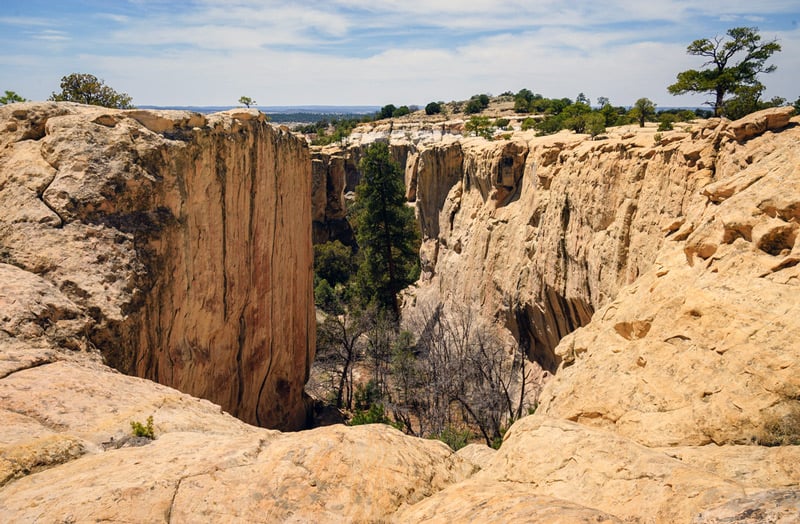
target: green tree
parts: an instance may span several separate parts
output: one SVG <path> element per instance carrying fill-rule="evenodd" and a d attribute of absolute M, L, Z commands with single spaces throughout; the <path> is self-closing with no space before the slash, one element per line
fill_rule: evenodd
<path fill-rule="evenodd" d="M 410 108 L 407 106 L 403 105 L 393 111 L 392 116 L 396 118 L 410 114 L 411 112 Z"/>
<path fill-rule="evenodd" d="M 4 105 L 12 103 L 25 102 L 26 100 L 15 92 L 13 91 L 6 90 L 4 96 L 0 97 L 0 104 Z"/>
<path fill-rule="evenodd" d="M 480 136 L 487 139 L 491 139 L 492 135 L 492 126 L 489 117 L 483 116 L 472 116 L 464 125 L 465 130 L 469 133 L 473 133 L 477 136 Z"/>
<path fill-rule="evenodd" d="M 586 116 L 591 112 L 591 108 L 588 104 L 588 100 L 585 96 L 581 97 L 584 94 L 579 95 L 579 99 L 587 101 L 579 101 L 564 108 L 564 109 L 560 114 L 561 127 L 573 130 L 577 133 L 583 133 L 586 129 Z"/>
<path fill-rule="evenodd" d="M 403 174 L 399 166 L 391 157 L 388 145 L 384 143 L 375 143 L 367 148 L 359 164 L 362 180 L 356 189 L 356 197 L 352 210 L 353 221 L 356 228 L 356 237 L 362 257 L 358 273 L 358 282 L 364 302 L 374 302 L 382 309 L 389 310 L 397 316 L 399 312 L 398 293 L 416 280 L 418 273 L 418 260 L 419 238 L 413 208 L 406 206 Z"/>
<path fill-rule="evenodd" d="M 733 97 L 725 101 L 723 112 L 724 116 L 733 120 L 739 119 L 753 112 L 772 107 L 778 107 L 786 104 L 786 99 L 779 97 L 774 97 L 768 101 L 762 101 L 761 98 L 764 88 L 763 84 L 759 83 L 757 85 L 751 86 L 741 86 L 733 92 Z"/>
<path fill-rule="evenodd" d="M 600 112 L 595 111 L 590 113 L 585 116 L 585 120 L 586 130 L 591 136 L 593 138 L 605 132 L 606 130 L 605 124 L 606 120 L 605 116 Z"/>
<path fill-rule="evenodd" d="M 483 109 L 483 107 L 479 100 L 474 98 L 469 100 L 466 105 L 464 111 L 465 114 L 473 114 L 480 113 Z"/>
<path fill-rule="evenodd" d="M 61 78 L 61 93 L 53 92 L 49 100 L 56 101 L 65 101 L 123 109 L 129 109 L 133 107 L 131 97 L 124 93 L 119 93 L 91 74 L 74 73 Z"/>
<path fill-rule="evenodd" d="M 322 243 L 314 246 L 314 262 L 315 276 L 319 279 L 324 279 L 332 286 L 346 283 L 355 270 L 353 259 L 352 249 L 336 239 L 335 241 Z"/>
<path fill-rule="evenodd" d="M 708 60 L 702 65 L 710 67 L 700 70 L 691 69 L 677 74 L 677 82 L 668 87 L 668 91 L 674 95 L 689 93 L 708 93 L 714 96 L 713 103 L 708 103 L 713 106 L 715 116 L 723 116 L 726 96 L 745 86 L 759 86 L 758 74 L 774 72 L 776 65 L 766 65 L 767 60 L 776 52 L 782 49 L 775 39 L 762 44 L 757 28 L 737 27 L 727 30 L 727 38 L 718 36 L 711 39 L 707 38 L 696 40 L 687 47 L 687 54 L 704 57 Z"/>
<path fill-rule="evenodd" d="M 441 105 L 439 102 L 430 102 L 430 103 L 426 105 L 425 110 L 426 115 L 432 115 L 441 113 L 442 110 Z"/>
<path fill-rule="evenodd" d="M 253 105 L 257 105 L 257 102 L 253 99 L 247 96 L 241 96 L 238 101 L 238 103 L 244 105 L 248 108 L 249 108 Z"/>
<path fill-rule="evenodd" d="M 382 119 L 391 118 L 397 109 L 397 107 L 392 104 L 387 104 L 381 108 L 378 114 L 378 119 Z"/>
<path fill-rule="evenodd" d="M 671 113 L 661 113 L 659 116 L 659 125 L 656 131 L 668 131 L 673 129 L 673 125 L 677 120 L 677 116 Z"/>
<path fill-rule="evenodd" d="M 528 113 L 530 110 L 530 105 L 536 95 L 535 96 L 533 92 L 526 88 L 522 88 L 514 97 L 514 111 L 518 113 Z"/>
<path fill-rule="evenodd" d="M 647 98 L 640 98 L 635 103 L 629 114 L 638 121 L 640 127 L 644 127 L 646 121 L 654 117 L 656 113 L 656 104 Z"/>

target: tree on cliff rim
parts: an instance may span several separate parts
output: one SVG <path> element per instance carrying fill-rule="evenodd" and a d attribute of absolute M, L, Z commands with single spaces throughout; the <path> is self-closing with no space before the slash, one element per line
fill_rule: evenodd
<path fill-rule="evenodd" d="M 388 145 L 384 143 L 375 143 L 367 148 L 359 165 L 363 180 L 356 189 L 356 197 L 352 212 L 361 259 L 357 279 L 364 302 L 373 302 L 382 309 L 389 310 L 396 316 L 399 312 L 398 293 L 415 281 L 418 273 L 418 235 L 413 209 L 406 205 L 403 175 L 399 166 L 391 157 Z"/>
<path fill-rule="evenodd" d="M 61 93 L 53 92 L 49 100 L 54 101 L 66 101 L 112 108 L 125 109 L 133 108 L 131 97 L 125 93 L 121 93 L 106 85 L 104 81 L 91 74 L 79 73 L 73 73 L 62 78 L 60 83 Z"/>
<path fill-rule="evenodd" d="M 699 71 L 692 69 L 677 74 L 677 82 L 667 87 L 670 94 L 677 95 L 691 92 L 700 93 L 709 93 L 714 95 L 714 101 L 708 103 L 714 107 L 715 116 L 723 116 L 726 96 L 746 86 L 759 86 L 758 74 L 774 72 L 776 65 L 766 65 L 766 61 L 776 52 L 782 49 L 775 39 L 763 44 L 757 28 L 739 27 L 727 30 L 727 38 L 717 36 L 712 39 L 707 38 L 696 40 L 687 47 L 687 53 L 709 59 L 702 65 L 711 67 Z M 738 62 L 731 64 L 736 56 L 742 57 Z"/>

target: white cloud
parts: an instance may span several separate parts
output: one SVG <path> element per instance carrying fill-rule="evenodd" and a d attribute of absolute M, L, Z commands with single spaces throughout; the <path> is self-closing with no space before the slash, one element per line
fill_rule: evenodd
<path fill-rule="evenodd" d="M 25 48 L 26 63 L 0 56 L 0 82 L 31 98 L 46 97 L 65 73 L 91 71 L 141 104 L 184 105 L 234 104 L 243 93 L 271 106 L 306 103 L 345 104 L 426 103 L 431 100 L 464 98 L 479 92 L 499 92 L 527 87 L 546 96 L 575 96 L 582 91 L 593 99 L 606 95 L 616 104 L 628 104 L 645 95 L 662 106 L 700 104 L 705 97 L 672 97 L 665 92 L 678 71 L 701 65 L 684 51 L 691 40 L 720 33 L 721 18 L 751 26 L 754 15 L 767 21 L 775 13 L 797 13 L 796 0 L 764 0 L 755 8 L 751 0 L 711 0 L 701 4 L 684 0 L 654 3 L 635 0 L 612 0 L 606 3 L 508 0 L 346 0 L 285 2 L 273 0 L 195 0 L 190 9 L 164 0 L 128 0 L 126 10 L 115 11 L 110 3 L 106 11 L 65 21 L 39 16 L 0 17 L 0 24 L 26 29 L 48 44 L 38 56 L 32 46 Z M 795 31 L 761 31 L 765 38 L 779 37 L 785 50 L 774 59 L 779 71 L 765 78 L 769 96 L 797 97 L 799 32 Z M 0 33 L 0 42 L 12 52 L 24 44 Z"/>

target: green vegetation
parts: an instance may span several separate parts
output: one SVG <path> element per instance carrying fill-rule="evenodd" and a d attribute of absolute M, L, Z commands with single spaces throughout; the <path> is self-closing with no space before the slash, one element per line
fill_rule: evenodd
<path fill-rule="evenodd" d="M 426 115 L 430 115 L 439 114 L 442 112 L 442 107 L 443 103 L 439 102 L 431 102 L 425 106 L 425 111 Z"/>
<path fill-rule="evenodd" d="M 631 117 L 638 121 L 640 127 L 644 127 L 646 121 L 651 120 L 656 114 L 656 104 L 647 98 L 640 98 L 635 103 L 630 112 Z"/>
<path fill-rule="evenodd" d="M 668 131 L 673 129 L 673 125 L 677 120 L 677 116 L 672 113 L 665 113 L 659 113 L 659 125 L 656 131 Z"/>
<path fill-rule="evenodd" d="M 326 145 L 334 143 L 344 143 L 357 125 L 365 121 L 369 121 L 369 117 L 354 117 L 334 118 L 329 119 L 324 118 L 313 124 L 301 126 L 296 130 L 302 133 L 314 135 L 312 142 L 313 145 Z"/>
<path fill-rule="evenodd" d="M 352 249 L 337 240 L 336 241 L 319 244 L 314 246 L 314 265 L 316 278 L 322 280 L 326 280 L 330 285 L 345 284 L 348 280 L 355 269 L 355 262 Z"/>
<path fill-rule="evenodd" d="M 384 119 L 391 118 L 397 109 L 393 104 L 388 104 L 383 106 L 376 116 L 376 119 Z"/>
<path fill-rule="evenodd" d="M 711 67 L 700 70 L 692 69 L 678 73 L 676 82 L 668 87 L 668 91 L 674 95 L 689 93 L 708 93 L 714 96 L 713 102 L 709 102 L 716 116 L 728 116 L 726 95 L 734 94 L 736 98 L 745 97 L 758 99 L 764 87 L 758 79 L 758 74 L 774 72 L 776 65 L 766 65 L 767 60 L 776 52 L 782 49 L 775 39 L 763 44 L 757 28 L 737 27 L 727 30 L 727 38 L 718 36 L 711 39 L 705 38 L 696 40 L 687 47 L 687 54 L 704 57 L 707 61 L 702 65 Z"/>
<path fill-rule="evenodd" d="M 448 425 L 439 433 L 430 437 L 442 441 L 455 451 L 457 451 L 467 445 L 473 436 L 472 432 L 467 429 L 457 429 L 452 426 Z"/>
<path fill-rule="evenodd" d="M 74 73 L 61 78 L 61 93 L 53 92 L 49 100 L 56 101 L 67 101 L 112 108 L 125 109 L 133 108 L 132 99 L 129 95 L 117 92 L 93 75 L 89 74 Z"/>
<path fill-rule="evenodd" d="M 152 415 L 147 418 L 145 426 L 137 421 L 131 421 L 130 423 L 132 430 L 133 435 L 136 437 L 140 437 L 147 438 L 152 440 L 155 439 L 154 429 L 153 424 L 153 417 Z"/>
<path fill-rule="evenodd" d="M 13 91 L 6 90 L 4 95 L 0 97 L 0 104 L 4 105 L 12 103 L 25 102 L 26 100 L 15 92 Z"/>
<path fill-rule="evenodd" d="M 253 105 L 257 105 L 257 102 L 253 99 L 247 96 L 241 96 L 238 101 L 238 103 L 244 105 L 248 108 L 249 108 Z"/>
<path fill-rule="evenodd" d="M 485 94 L 481 94 L 477 95 L 473 95 L 467 103 L 464 109 L 464 114 L 473 114 L 480 113 L 483 109 L 487 108 L 490 102 L 489 96 Z"/>
<path fill-rule="evenodd" d="M 356 238 L 362 257 L 358 272 L 359 292 L 364 303 L 373 303 L 381 310 L 390 310 L 396 317 L 399 313 L 398 293 L 415 281 L 419 272 L 418 256 L 419 238 L 413 208 L 406 206 L 403 174 L 400 167 L 392 158 L 387 144 L 378 142 L 368 147 L 359 165 L 363 181 L 356 187 L 356 198 L 352 210 L 352 221 L 356 231 Z"/>
<path fill-rule="evenodd" d="M 399 107 L 392 113 L 392 118 L 396 118 L 407 115 L 411 113 L 411 111 L 409 107 L 404 105 Z"/>
<path fill-rule="evenodd" d="M 485 116 L 473 116 L 463 125 L 468 134 L 473 134 L 488 139 L 492 138 L 493 129 L 494 129 L 489 118 Z"/>

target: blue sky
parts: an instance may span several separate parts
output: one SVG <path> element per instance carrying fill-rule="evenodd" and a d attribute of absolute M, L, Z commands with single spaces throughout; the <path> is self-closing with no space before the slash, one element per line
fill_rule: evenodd
<path fill-rule="evenodd" d="M 12 90 L 29 99 L 42 100 L 59 89 L 59 78 L 73 72 L 93 73 L 115 89 L 129 93 L 139 105 L 234 105 L 241 95 L 251 96 L 261 105 L 331 104 L 342 105 L 424 104 L 433 100 L 464 99 L 475 93 L 497 94 L 527 88 L 549 97 L 606 96 L 616 105 L 630 105 L 639 97 L 648 97 L 660 106 L 699 105 L 707 99 L 700 95 L 673 97 L 665 91 L 680 70 L 700 67 L 703 61 L 684 52 L 693 39 L 721 35 L 732 26 L 757 26 L 765 39 L 778 38 L 784 50 L 772 59 L 779 69 L 761 80 L 768 86 L 767 96 L 800 97 L 800 3 L 796 0 L 663 0 L 655 3 L 636 0 L 582 1 L 541 0 L 346 0 L 281 2 L 268 0 L 4 0 L 0 15 L 0 91 Z"/>

